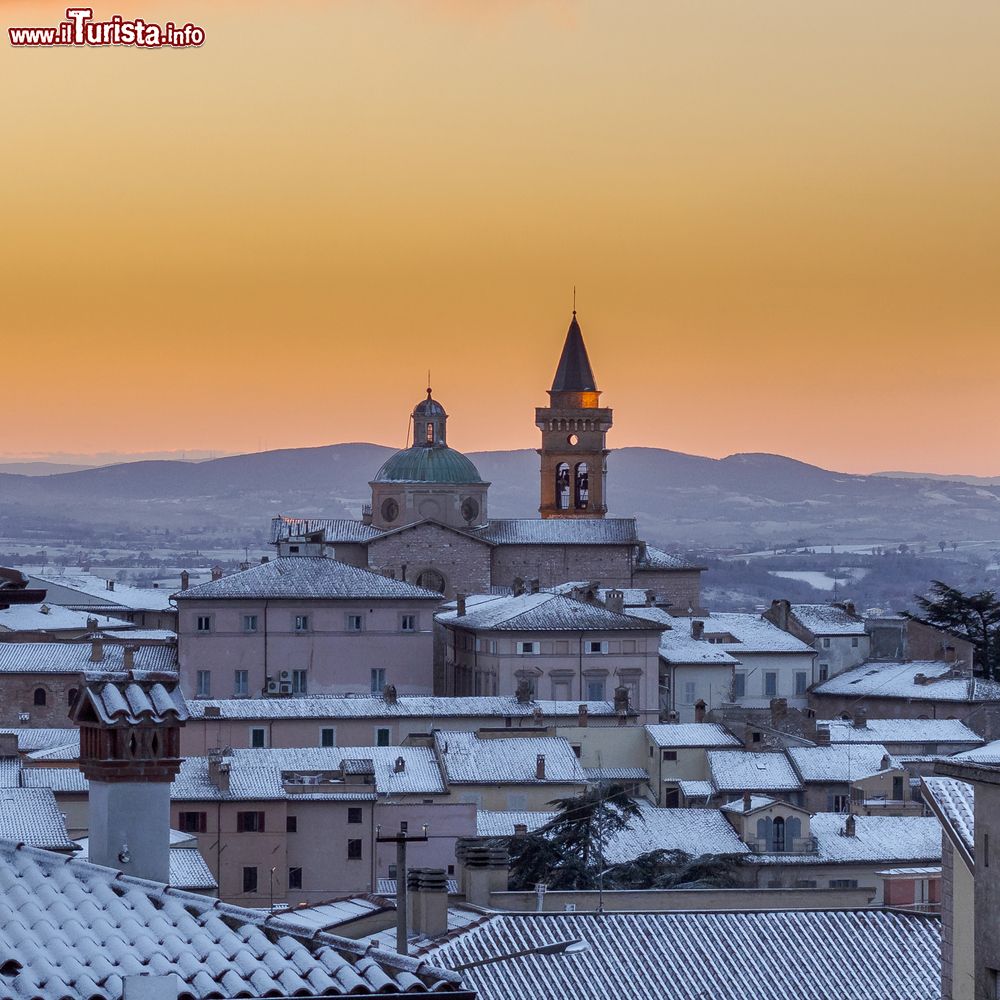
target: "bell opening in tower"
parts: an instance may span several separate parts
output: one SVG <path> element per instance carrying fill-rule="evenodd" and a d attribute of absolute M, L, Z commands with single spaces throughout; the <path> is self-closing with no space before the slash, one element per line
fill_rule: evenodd
<path fill-rule="evenodd" d="M 425 440 L 427 444 L 434 444 L 435 439 L 433 422 L 426 422 Z"/>
<path fill-rule="evenodd" d="M 555 477 L 555 505 L 558 510 L 568 510 L 570 505 L 570 469 L 568 463 L 560 463 L 557 467 Z"/>
<path fill-rule="evenodd" d="M 585 462 L 579 462 L 575 468 L 575 497 L 574 495 L 575 507 L 578 510 L 587 510 L 589 503 L 589 481 L 588 464 Z"/>

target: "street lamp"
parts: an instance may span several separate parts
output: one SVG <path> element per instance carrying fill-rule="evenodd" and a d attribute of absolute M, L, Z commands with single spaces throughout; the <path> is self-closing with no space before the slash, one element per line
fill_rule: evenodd
<path fill-rule="evenodd" d="M 500 955 L 465 963 L 449 966 L 453 971 L 457 972 L 510 960 L 528 955 L 554 955 L 577 954 L 590 950 L 589 943 L 581 939 L 571 939 L 535 946 L 514 952 Z"/>

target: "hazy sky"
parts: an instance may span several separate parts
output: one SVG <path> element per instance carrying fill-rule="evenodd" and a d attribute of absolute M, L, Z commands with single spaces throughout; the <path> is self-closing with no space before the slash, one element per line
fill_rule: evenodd
<path fill-rule="evenodd" d="M 198 51 L 11 50 L 7 26 L 57 23 L 66 5 L 6 0 L 2 5 L 0 287 L 5 455 L 180 450 L 240 451 L 361 440 L 403 445 L 408 414 L 432 368 L 434 391 L 450 412 L 450 443 L 464 449 L 537 446 L 532 407 L 544 404 L 577 286 L 580 319 L 605 401 L 616 410 L 611 446 L 647 444 L 707 455 L 769 450 L 847 471 L 894 469 L 999 474 L 1000 360 L 1000 5 L 994 0 L 872 0 L 517 2 L 513 0 L 287 0 L 280 2 L 116 0 L 94 11 L 202 24 L 208 39 Z"/>

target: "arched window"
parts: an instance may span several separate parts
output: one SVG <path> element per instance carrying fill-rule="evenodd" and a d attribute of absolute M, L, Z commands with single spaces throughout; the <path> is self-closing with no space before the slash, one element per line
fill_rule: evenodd
<path fill-rule="evenodd" d="M 435 440 L 434 430 L 434 426 L 433 422 L 426 422 L 426 432 L 425 430 L 426 443 L 433 444 Z"/>
<path fill-rule="evenodd" d="M 557 509 L 562 510 L 568 509 L 570 504 L 570 469 L 568 463 L 561 463 L 556 467 L 555 480 L 555 505 Z"/>
<path fill-rule="evenodd" d="M 577 510 L 583 510 L 587 509 L 589 501 L 589 479 L 588 466 L 586 462 L 576 464 L 575 471 L 574 505 Z"/>
<path fill-rule="evenodd" d="M 46 705 L 47 699 L 46 691 L 42 688 L 35 688 L 33 696 L 33 702 L 34 706 L 43 707 Z"/>
<path fill-rule="evenodd" d="M 445 589 L 445 580 L 441 573 L 434 569 L 425 569 L 418 574 L 416 582 L 417 586 L 427 589 L 443 593 Z"/>
<path fill-rule="evenodd" d="M 785 833 L 785 820 L 781 817 L 775 817 L 773 821 L 772 830 L 772 849 L 776 852 L 784 852 L 786 840 Z"/>
<path fill-rule="evenodd" d="M 78 688 L 70 688 L 67 695 L 67 699 L 68 707 L 72 708 L 72 707 L 76 700 L 78 693 Z"/>

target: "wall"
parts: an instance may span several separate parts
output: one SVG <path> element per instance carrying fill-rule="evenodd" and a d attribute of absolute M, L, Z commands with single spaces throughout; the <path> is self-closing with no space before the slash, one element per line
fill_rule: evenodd
<path fill-rule="evenodd" d="M 816 679 L 820 680 L 823 675 L 821 667 L 826 664 L 826 678 L 832 677 L 861 664 L 869 658 L 870 648 L 870 638 L 867 634 L 859 636 L 839 636 L 817 637 L 812 644 L 817 651 L 816 663 L 817 667 Z"/>
<path fill-rule="evenodd" d="M 1000 703 L 941 701 L 926 699 L 885 698 L 865 696 L 862 703 L 868 718 L 958 719 L 988 740 L 1000 739 Z M 811 691 L 808 699 L 809 707 L 815 711 L 817 718 L 824 719 L 837 718 L 844 714 L 853 715 L 858 709 L 858 699 L 850 696 L 821 694 Z"/>
<path fill-rule="evenodd" d="M 697 614 L 701 608 L 701 570 L 658 571 L 637 569 L 633 573 L 631 586 L 638 588 L 652 590 L 657 594 L 657 604 L 666 605 L 685 614 L 690 607 Z"/>
<path fill-rule="evenodd" d="M 407 822 L 409 835 L 420 835 L 423 824 L 427 824 L 428 842 L 407 845 L 407 867 L 430 867 L 444 869 L 449 876 L 455 875 L 455 843 L 457 839 L 476 836 L 476 806 L 471 803 L 435 801 L 432 807 L 420 802 L 397 803 L 393 802 L 380 802 L 376 808 L 376 822 L 381 825 L 384 837 L 399 831 L 402 822 Z M 396 877 L 390 869 L 397 861 L 395 844 L 376 844 L 376 878 Z"/>
<path fill-rule="evenodd" d="M 1000 786 L 997 775 L 984 772 L 982 780 L 975 780 L 975 810 L 974 821 L 975 843 L 974 921 L 976 1000 L 994 1000 L 1000 989 L 1000 896 Z"/>
<path fill-rule="evenodd" d="M 520 784 L 451 784 L 450 789 L 451 802 L 474 803 L 478 808 L 499 811 L 512 810 L 538 812 L 552 811 L 552 800 L 579 796 L 586 789 L 584 783 L 552 782 Z"/>
<path fill-rule="evenodd" d="M 0 725 L 6 727 L 29 726 L 33 728 L 47 727 L 64 728 L 69 725 L 68 714 L 71 691 L 77 691 L 82 685 L 80 673 L 40 673 L 5 673 L 0 676 Z M 34 705 L 34 692 L 40 688 L 45 692 L 45 706 Z M 25 712 L 30 718 L 22 723 L 19 718 Z"/>
<path fill-rule="evenodd" d="M 736 676 L 742 673 L 746 676 L 744 697 L 734 699 L 740 707 L 768 708 L 772 697 L 786 698 L 788 708 L 805 708 L 808 704 L 808 694 L 795 694 L 795 674 L 805 673 L 807 687 L 817 680 L 814 654 L 781 652 L 744 652 L 728 646 L 730 652 L 741 662 L 735 669 Z M 768 694 L 765 685 L 765 673 L 776 672 L 777 688 L 775 694 Z"/>
<path fill-rule="evenodd" d="M 569 581 L 582 580 L 597 580 L 605 587 L 628 587 L 632 585 L 632 565 L 633 545 L 497 545 L 492 550 L 492 583 L 497 586 L 511 586 L 516 578 L 527 580 L 538 579 L 542 587 L 549 587 Z"/>
<path fill-rule="evenodd" d="M 282 671 L 307 670 L 308 693 L 371 693 L 371 668 L 385 668 L 387 682 L 395 685 L 399 694 L 430 694 L 432 689 L 432 635 L 434 602 L 425 600 L 339 601 L 313 601 L 303 599 L 276 601 L 184 601 L 181 606 L 178 650 L 183 691 L 188 698 L 196 697 L 196 675 L 199 670 L 211 671 L 212 697 L 233 697 L 235 670 L 248 670 L 250 694 L 260 695 L 267 677 L 278 679 Z M 310 630 L 298 634 L 294 629 L 295 615 L 308 614 Z M 200 615 L 212 616 L 212 630 L 207 633 L 197 633 L 196 622 Z M 361 615 L 364 627 L 362 632 L 347 631 L 348 615 Z M 402 615 L 416 615 L 416 632 L 401 632 Z M 244 615 L 257 615 L 257 631 L 249 634 L 242 629 Z"/>
<path fill-rule="evenodd" d="M 669 679 L 667 697 L 670 710 L 676 711 L 680 722 L 695 722 L 695 704 L 700 700 L 705 702 L 707 712 L 719 708 L 722 704 L 731 702 L 732 684 L 735 667 L 731 664 L 702 664 L 692 665 L 663 663 Z"/>

